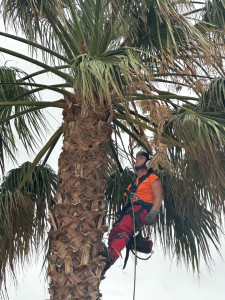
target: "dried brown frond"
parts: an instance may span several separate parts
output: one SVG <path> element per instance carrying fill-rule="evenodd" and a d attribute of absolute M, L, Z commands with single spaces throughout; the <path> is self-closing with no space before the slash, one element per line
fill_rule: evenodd
<path fill-rule="evenodd" d="M 158 147 L 157 145 L 156 153 L 153 158 L 151 162 L 151 166 L 153 169 L 154 170 L 160 171 L 159 166 L 159 165 L 164 169 L 171 169 L 171 165 L 168 159 L 167 152 L 167 148 L 169 147 L 165 144 L 161 143 L 159 143 Z"/>
<path fill-rule="evenodd" d="M 200 80 L 196 80 L 195 82 L 195 86 L 193 88 L 198 95 L 198 93 L 203 94 L 207 89 L 207 85 L 206 80 L 202 79 Z"/>
<path fill-rule="evenodd" d="M 167 106 L 163 104 L 159 105 L 157 105 L 155 101 L 155 105 L 154 108 L 151 112 L 151 121 L 152 125 L 153 123 L 157 125 L 157 133 L 156 133 L 151 141 L 151 148 L 154 150 L 155 154 L 152 160 L 151 165 L 153 169 L 158 170 L 159 170 L 159 165 L 160 165 L 164 168 L 170 168 L 170 164 L 167 155 L 167 147 L 168 147 L 165 143 L 162 142 L 163 138 L 162 137 L 162 133 L 164 132 L 164 128 L 165 122 L 171 121 L 172 117 L 171 109 Z"/>

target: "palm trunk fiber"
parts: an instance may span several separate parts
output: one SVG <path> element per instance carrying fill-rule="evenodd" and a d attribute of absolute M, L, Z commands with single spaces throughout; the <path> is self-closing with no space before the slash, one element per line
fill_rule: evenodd
<path fill-rule="evenodd" d="M 53 209 L 50 213 L 50 221 L 52 228 L 49 233 L 50 239 L 49 274 L 51 279 L 50 286 L 50 293 L 51 299 L 63 299 L 95 300 L 100 297 L 99 288 L 101 273 L 105 265 L 104 258 L 99 254 L 103 249 L 102 237 L 107 228 L 104 224 L 105 213 L 104 192 L 106 181 L 107 161 L 107 150 L 111 135 L 111 126 L 107 121 L 109 113 L 99 106 L 94 110 L 88 110 L 82 111 L 80 105 L 72 102 L 68 101 L 64 109 L 64 126 L 63 124 L 64 136 L 63 149 L 59 161 L 59 180 L 58 190 L 55 197 L 55 204 Z"/>

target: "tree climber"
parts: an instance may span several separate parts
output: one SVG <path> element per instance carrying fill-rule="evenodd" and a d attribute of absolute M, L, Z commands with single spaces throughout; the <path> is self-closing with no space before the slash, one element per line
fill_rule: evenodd
<path fill-rule="evenodd" d="M 113 226 L 108 239 L 107 261 L 104 269 L 102 275 L 111 267 L 118 258 L 123 249 L 129 241 L 134 231 L 133 214 L 135 219 L 135 232 L 139 231 L 144 225 L 155 225 L 162 200 L 162 190 L 160 181 L 151 168 L 149 168 L 150 164 L 149 154 L 143 151 L 139 151 L 136 156 L 135 169 L 137 176 L 136 181 L 129 185 L 125 193 L 128 198 L 128 202 L 122 211 L 120 217 Z"/>

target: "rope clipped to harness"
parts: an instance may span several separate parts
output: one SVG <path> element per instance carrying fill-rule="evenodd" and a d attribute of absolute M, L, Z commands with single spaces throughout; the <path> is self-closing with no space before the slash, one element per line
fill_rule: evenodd
<path fill-rule="evenodd" d="M 145 238 L 142 236 L 142 232 L 141 229 L 135 238 L 136 240 L 136 251 L 142 253 L 147 254 L 151 254 L 146 258 L 140 258 L 140 257 L 136 255 L 136 257 L 143 260 L 147 260 L 151 257 L 153 253 L 152 249 L 153 245 L 153 242 L 148 238 L 149 237 Z M 126 257 L 125 257 L 123 269 L 125 269 L 129 256 L 129 252 L 131 251 L 135 256 L 134 241 L 134 235 L 132 234 L 128 243 L 127 242 L 126 251 Z"/>

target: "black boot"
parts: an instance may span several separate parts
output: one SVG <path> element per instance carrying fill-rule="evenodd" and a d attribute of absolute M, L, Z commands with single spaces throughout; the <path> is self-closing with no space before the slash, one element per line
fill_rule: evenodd
<path fill-rule="evenodd" d="M 114 263 L 115 259 L 114 255 L 112 251 L 108 251 L 110 250 L 105 246 L 104 248 L 104 252 L 100 252 L 99 254 L 103 256 L 104 258 L 105 256 L 105 260 L 106 264 L 102 272 L 101 276 L 103 276 L 102 280 L 103 279 L 105 278 L 104 276 L 106 272 L 111 266 Z"/>

